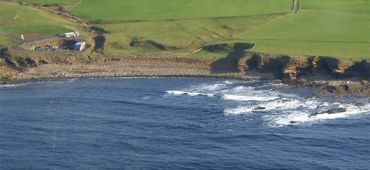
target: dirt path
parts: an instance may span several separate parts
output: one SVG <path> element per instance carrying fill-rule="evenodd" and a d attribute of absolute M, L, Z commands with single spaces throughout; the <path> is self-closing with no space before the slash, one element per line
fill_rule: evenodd
<path fill-rule="evenodd" d="M 293 0 L 293 11 L 292 9 L 293 13 L 298 13 L 300 9 L 301 4 L 300 0 Z"/>

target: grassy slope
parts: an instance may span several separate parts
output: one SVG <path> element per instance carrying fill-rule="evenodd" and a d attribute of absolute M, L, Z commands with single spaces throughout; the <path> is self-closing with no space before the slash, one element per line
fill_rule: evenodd
<path fill-rule="evenodd" d="M 257 15 L 275 13 L 285 13 L 290 7 L 289 0 L 231 0 L 162 0 L 110 0 L 108 4 L 107 1 L 95 0 L 85 0 L 78 6 L 72 10 L 73 13 L 87 20 L 150 20 L 173 19 L 193 18 L 216 17 L 239 16 Z"/>
<path fill-rule="evenodd" d="M 46 12 L 28 7 L 18 5 L 12 3 L 0 2 L 0 44 L 11 45 L 15 45 L 16 41 L 15 37 L 20 37 L 21 34 L 28 35 L 26 34 L 31 34 L 52 35 L 63 32 L 75 30 L 79 30 L 78 26 L 60 17 L 52 15 Z"/>
<path fill-rule="evenodd" d="M 97 24 L 111 33 L 106 34 L 107 38 L 106 52 L 113 54 L 128 54 L 146 52 L 154 52 L 150 49 L 132 48 L 128 46 L 131 39 L 135 37 L 146 40 L 152 40 L 167 45 L 181 47 L 187 53 L 207 43 L 228 42 L 253 42 L 257 44 L 253 51 L 281 54 L 306 55 L 323 55 L 362 59 L 370 58 L 370 5 L 368 0 L 301 0 L 302 8 L 298 14 L 258 16 L 260 14 L 287 13 L 291 10 L 292 0 L 286 0 L 192 0 L 111 0 L 107 1 L 95 0 L 83 0 L 72 9 L 72 13 L 90 21 L 102 20 L 109 24 Z M 63 0 L 23 0 L 30 2 L 41 2 L 68 4 Z M 68 0 L 70 6 L 80 1 L 77 0 Z M 140 22 L 123 22 L 131 20 L 147 20 Z M 243 17 L 219 18 L 224 16 L 245 16 Z"/>
<path fill-rule="evenodd" d="M 106 46 L 106 50 L 111 53 L 134 52 L 143 52 L 142 49 L 137 50 L 129 47 L 129 43 L 133 37 L 145 40 L 154 40 L 162 44 L 169 46 L 175 46 L 182 49 L 185 51 L 193 51 L 206 44 L 232 38 L 234 34 L 243 31 L 252 29 L 259 25 L 264 24 L 263 21 L 270 20 L 280 17 L 280 15 L 270 15 L 272 16 L 254 17 L 228 18 L 218 19 L 202 19 L 182 20 L 170 21 L 148 22 L 139 22 L 115 24 L 110 24 L 98 25 L 105 28 L 110 33 L 106 34 L 108 42 Z M 110 43 L 120 44 L 121 49 L 114 48 Z"/>
<path fill-rule="evenodd" d="M 354 57 L 359 59 L 370 58 L 370 6 L 369 1 L 363 0 L 355 0 L 351 1 L 343 0 L 328 0 L 324 1 L 318 0 L 312 0 L 308 1 L 302 0 L 303 8 L 299 14 L 291 16 L 265 27 L 251 33 L 244 33 L 237 36 L 246 41 L 254 41 L 257 45 L 254 51 L 290 54 L 322 55 L 335 56 L 340 56 L 350 58 Z"/>
<path fill-rule="evenodd" d="M 93 21 L 100 20 L 106 24 L 96 24 L 100 27 L 102 27 L 110 33 L 106 34 L 107 42 L 105 52 L 111 54 L 125 54 L 152 53 L 157 51 L 152 48 L 133 48 L 128 46 L 132 38 L 138 38 L 144 40 L 153 40 L 167 46 L 175 46 L 182 49 L 182 53 L 187 53 L 195 50 L 206 44 L 230 38 L 236 33 L 248 30 L 257 25 L 280 16 L 283 13 L 288 13 L 291 7 L 290 0 L 234 0 L 231 4 L 229 0 L 164 0 L 160 1 L 146 0 L 125 0 L 127 1 L 111 0 L 108 3 L 96 0 L 84 1 L 72 10 L 73 13 L 87 20 Z M 126 22 L 139 20 L 141 22 Z"/>

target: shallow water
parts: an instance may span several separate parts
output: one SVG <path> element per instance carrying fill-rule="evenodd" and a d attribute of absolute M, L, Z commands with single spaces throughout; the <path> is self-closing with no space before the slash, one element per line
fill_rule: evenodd
<path fill-rule="evenodd" d="M 370 106 L 369 99 L 327 99 L 306 98 L 313 90 L 306 88 L 294 88 L 283 85 L 264 82 L 246 82 L 222 79 L 172 78 L 106 78 L 104 79 L 77 79 L 64 81 L 38 82 L 15 85 L 0 86 L 0 169 L 110 169 L 114 168 L 139 169 L 269 169 L 273 168 L 296 169 L 368 169 L 370 165 Z M 347 108 L 345 113 L 329 114 L 324 112 L 333 107 Z M 312 117 L 312 114 L 317 112 L 323 113 Z"/>

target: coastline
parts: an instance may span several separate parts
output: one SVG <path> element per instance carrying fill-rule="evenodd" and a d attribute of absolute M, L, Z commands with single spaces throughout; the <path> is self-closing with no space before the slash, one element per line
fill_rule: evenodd
<path fill-rule="evenodd" d="M 104 42 L 102 47 L 97 48 L 97 42 L 93 42 L 93 36 L 97 38 L 104 35 L 104 31 L 91 29 L 86 22 L 61 8 L 53 6 L 48 6 L 33 4 L 32 7 L 55 15 L 59 15 L 64 18 L 78 25 L 91 35 L 85 37 L 89 44 L 94 46 L 94 50 L 91 48 L 79 53 L 62 51 L 56 52 L 39 52 L 23 50 L 17 50 L 14 48 L 0 48 L 0 84 L 12 84 L 30 81 L 59 80 L 74 78 L 95 77 L 195 77 L 228 78 L 246 80 L 263 80 L 281 82 L 293 86 L 314 87 L 320 89 L 315 96 L 345 96 L 370 97 L 370 60 L 366 58 L 361 61 L 353 61 L 345 59 L 340 60 L 336 57 L 318 56 L 299 56 L 267 54 L 248 51 L 256 45 L 249 43 L 238 43 L 212 44 L 204 46 L 199 49 L 210 52 L 226 52 L 225 58 L 195 57 L 176 57 L 172 56 L 171 49 L 162 49 L 159 55 L 155 56 L 125 56 L 115 57 L 104 54 Z M 294 1 L 294 7 L 298 4 L 299 6 L 299 1 Z M 294 8 L 293 12 L 298 12 Z"/>
<path fill-rule="evenodd" d="M 5 70 L 12 71 L 7 77 L 1 77 L 0 84 L 13 84 L 22 83 L 30 81 L 38 81 L 61 80 L 76 78 L 86 78 L 90 77 L 94 78 L 105 77 L 194 77 L 217 78 L 226 78 L 244 80 L 264 80 L 268 81 L 279 82 L 293 86 L 310 87 L 318 89 L 314 96 L 319 97 L 333 96 L 340 97 L 346 96 L 363 97 L 370 97 L 370 84 L 367 80 L 353 79 L 336 79 L 320 76 L 310 76 L 302 78 L 280 78 L 276 76 L 273 71 L 266 71 L 246 70 L 245 61 L 241 59 L 237 65 L 231 61 L 226 61 L 222 62 L 218 65 L 214 65 L 221 59 L 217 58 L 199 58 L 177 57 L 134 57 L 113 58 L 101 60 L 101 59 L 88 62 L 77 61 L 64 63 L 57 62 L 49 64 L 42 64 L 32 67 L 28 67 L 22 70 L 16 70 L 12 69 L 7 66 L 1 66 L 0 72 Z"/>
<path fill-rule="evenodd" d="M 210 66 L 216 59 L 200 59 L 178 58 L 174 58 L 170 59 L 166 58 L 140 58 L 134 57 L 132 58 L 124 58 L 117 61 L 117 59 L 100 61 L 93 63 L 63 64 L 45 64 L 19 71 L 8 78 L 0 80 L 0 84 L 11 84 L 31 81 L 54 80 L 59 80 L 75 78 L 98 77 L 196 77 L 219 78 L 227 78 L 249 80 L 255 80 L 260 79 L 260 77 L 254 76 L 246 76 L 241 72 L 237 71 L 233 72 L 226 71 L 223 73 L 213 73 L 213 72 Z"/>

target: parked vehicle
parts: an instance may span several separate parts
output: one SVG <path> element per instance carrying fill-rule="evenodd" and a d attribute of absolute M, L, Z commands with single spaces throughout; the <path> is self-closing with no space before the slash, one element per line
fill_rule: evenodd
<path fill-rule="evenodd" d="M 78 32 L 68 32 L 63 34 L 62 33 L 62 37 L 70 38 L 73 37 L 79 37 L 80 35 L 80 33 Z"/>

